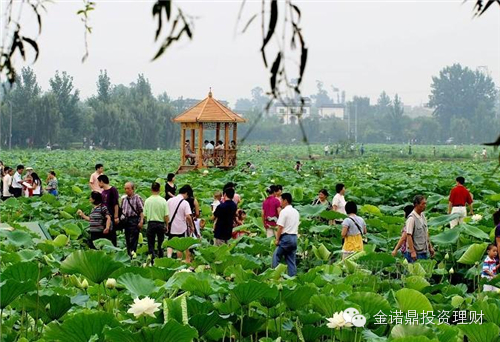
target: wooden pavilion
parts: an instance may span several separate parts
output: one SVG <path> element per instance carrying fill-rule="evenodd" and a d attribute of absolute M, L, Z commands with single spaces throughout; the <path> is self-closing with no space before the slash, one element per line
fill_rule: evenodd
<path fill-rule="evenodd" d="M 214 99 L 210 90 L 207 98 L 197 104 L 174 118 L 172 122 L 181 123 L 181 164 L 176 173 L 183 173 L 194 169 L 214 167 L 228 169 L 235 167 L 237 158 L 237 124 L 246 122 L 246 120 L 226 107 L 218 101 Z M 215 130 L 215 137 L 207 140 L 215 142 L 214 146 L 204 144 L 204 133 Z M 219 136 L 223 130 L 223 137 Z M 233 136 L 230 138 L 231 131 Z"/>

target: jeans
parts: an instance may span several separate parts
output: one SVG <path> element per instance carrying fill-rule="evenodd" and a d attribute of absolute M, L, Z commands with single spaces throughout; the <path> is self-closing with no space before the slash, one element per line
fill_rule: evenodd
<path fill-rule="evenodd" d="M 420 252 L 422 253 L 417 253 L 417 260 L 427 259 L 428 259 L 428 255 L 427 252 Z M 408 262 L 411 263 L 415 262 L 416 260 L 413 260 L 412 256 L 411 258 L 411 252 L 408 251 L 404 253 L 404 255 Z"/>
<path fill-rule="evenodd" d="M 56 197 L 58 196 L 58 191 L 54 189 L 50 190 L 49 189 L 48 193 Z"/>
<path fill-rule="evenodd" d="M 296 263 L 297 237 L 296 235 L 282 234 L 280 238 L 280 241 L 273 255 L 272 263 L 272 267 L 275 268 L 279 263 L 282 257 L 284 257 L 287 264 L 289 276 L 295 276 L 297 272 Z"/>
<path fill-rule="evenodd" d="M 155 240 L 157 237 L 158 243 L 158 252 L 157 256 L 161 258 L 164 254 L 162 249 L 162 245 L 165 237 L 165 223 L 157 221 L 149 221 L 147 230 L 148 250 L 148 254 L 151 254 L 154 259 L 155 255 Z"/>
<path fill-rule="evenodd" d="M 136 216 L 137 217 L 129 217 L 126 219 L 124 231 L 126 244 L 127 248 L 127 252 L 130 256 L 132 251 L 136 253 L 138 242 L 138 241 L 140 230 L 138 227 L 139 222 L 140 218 Z"/>

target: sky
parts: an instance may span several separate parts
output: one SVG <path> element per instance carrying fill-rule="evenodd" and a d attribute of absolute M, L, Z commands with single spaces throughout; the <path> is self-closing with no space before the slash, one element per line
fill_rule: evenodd
<path fill-rule="evenodd" d="M 37 39 L 41 50 L 39 58 L 33 66 L 43 89 L 49 89 L 49 80 L 57 70 L 66 71 L 74 77 L 74 84 L 80 91 L 82 99 L 96 93 L 96 81 L 100 70 L 106 69 L 113 83 L 127 85 L 137 79 L 138 73 L 143 73 L 149 80 L 156 95 L 165 91 L 172 99 L 180 96 L 203 99 L 211 86 L 215 98 L 226 100 L 233 106 L 238 98 L 251 97 L 251 89 L 257 86 L 269 90 L 269 73 L 264 67 L 260 54 L 261 34 L 260 23 L 257 19 L 245 34 L 240 34 L 245 20 L 236 27 L 241 1 L 174 1 L 182 10 L 195 18 L 194 37 L 176 44 L 158 60 L 151 61 L 160 44 L 154 42 L 156 23 L 152 16 L 152 1 L 96 1 L 96 8 L 90 16 L 89 56 L 85 63 L 80 62 L 84 54 L 83 23 L 75 13 L 84 6 L 80 1 L 57 1 L 47 6 L 42 33 Z M 345 91 L 349 100 L 353 95 L 370 97 L 373 104 L 384 89 L 391 97 L 398 93 L 406 105 L 421 105 L 427 102 L 433 75 L 437 75 L 443 67 L 457 62 L 474 69 L 486 65 L 496 84 L 500 87 L 500 7 L 495 5 L 482 17 L 474 19 L 472 9 L 475 1 L 400 1 L 351 0 L 347 1 L 293 1 L 301 8 L 303 33 L 309 50 L 309 55 L 303 87 L 303 95 L 315 94 L 317 80 L 321 80 L 332 97 L 332 86 Z M 248 1 L 242 16 L 247 19 L 260 10 L 260 1 Z M 35 18 L 28 14 L 24 18 L 28 32 L 35 32 Z"/>

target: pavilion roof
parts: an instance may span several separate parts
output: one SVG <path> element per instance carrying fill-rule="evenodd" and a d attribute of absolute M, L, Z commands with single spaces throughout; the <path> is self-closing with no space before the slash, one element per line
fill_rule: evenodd
<path fill-rule="evenodd" d="M 213 98 L 211 90 L 206 98 L 199 103 L 188 109 L 173 119 L 173 122 L 183 123 L 204 122 L 233 122 L 237 123 L 246 122 L 244 118 L 234 112 Z"/>

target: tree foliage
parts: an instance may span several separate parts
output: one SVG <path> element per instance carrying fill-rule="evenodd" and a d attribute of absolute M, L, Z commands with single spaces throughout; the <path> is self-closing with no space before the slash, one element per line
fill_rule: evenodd
<path fill-rule="evenodd" d="M 463 67 L 459 64 L 455 64 L 442 69 L 438 76 L 433 77 L 431 87 L 431 94 L 429 97 L 429 106 L 434 108 L 434 114 L 440 125 L 442 132 L 441 137 L 445 140 L 452 136 L 459 137 L 470 137 L 471 140 L 463 142 L 473 141 L 475 134 L 477 138 L 480 132 L 474 132 L 473 126 L 477 126 L 478 122 L 482 123 L 482 127 L 486 129 L 492 122 L 493 116 L 493 111 L 497 94 L 493 80 L 488 76 L 477 70 L 473 71 L 467 67 Z"/>

